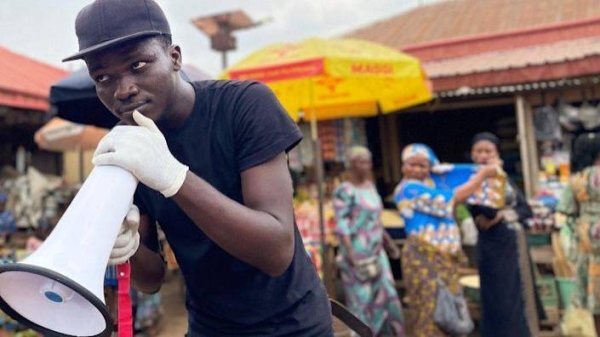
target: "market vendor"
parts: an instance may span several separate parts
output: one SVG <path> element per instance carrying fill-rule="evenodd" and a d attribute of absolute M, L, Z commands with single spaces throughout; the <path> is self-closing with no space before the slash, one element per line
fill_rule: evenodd
<path fill-rule="evenodd" d="M 484 214 L 474 215 L 474 221 L 479 231 L 477 247 L 478 265 L 481 287 L 481 307 L 482 311 L 481 330 L 482 336 L 490 337 L 511 336 L 537 336 L 539 332 L 539 321 L 545 317 L 544 310 L 535 286 L 535 280 L 523 225 L 533 215 L 522 192 L 509 180 L 503 192 L 504 207 L 493 214 Z M 503 165 L 500 155 L 500 141 L 497 136 L 488 132 L 480 132 L 473 137 L 471 149 L 471 157 L 474 163 L 481 165 Z"/>
<path fill-rule="evenodd" d="M 434 311 L 436 307 L 436 300 L 439 287 L 444 286 L 455 295 L 459 293 L 458 271 L 464 260 L 461 247 L 460 233 L 454 218 L 454 209 L 456 204 L 465 202 L 483 183 L 485 179 L 495 176 L 498 171 L 496 165 L 484 165 L 466 181 L 453 189 L 447 189 L 437 185 L 431 177 L 432 169 L 439 164 L 437 157 L 431 148 L 424 144 L 417 143 L 408 145 L 401 151 L 403 179 L 395 189 L 395 200 L 406 229 L 407 239 L 402 251 L 403 275 L 405 279 L 407 299 L 415 314 L 409 317 L 416 337 L 437 337 L 448 336 L 442 327 L 434 321 Z"/>
<path fill-rule="evenodd" d="M 189 326 L 187 336 L 333 336 L 331 311 L 325 290 L 304 248 L 294 220 L 292 201 L 292 184 L 285 153 L 299 143 L 302 137 L 298 128 L 266 86 L 256 82 L 218 81 L 184 82 L 179 75 L 182 59 L 181 47 L 172 44 L 169 24 L 157 3 L 151 0 L 97 0 L 81 10 L 75 22 L 80 51 L 64 61 L 82 59 L 86 62 L 101 102 L 122 121 L 99 144 L 93 159 L 94 165 L 117 165 L 133 173 L 140 181 L 134 200 L 139 209 L 133 207 L 111 254 L 113 264 L 131 260 L 133 286 L 146 292 L 156 292 L 164 281 L 165 267 L 158 250 L 156 222 L 160 224 L 173 251 L 186 282 L 186 302 Z"/>

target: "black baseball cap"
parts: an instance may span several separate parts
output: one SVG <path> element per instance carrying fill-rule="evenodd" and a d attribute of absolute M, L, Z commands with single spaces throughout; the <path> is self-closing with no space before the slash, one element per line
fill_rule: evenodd
<path fill-rule="evenodd" d="M 171 35 L 170 26 L 162 10 L 154 0 L 96 0 L 80 11 L 76 19 L 75 26 L 79 44 L 79 52 L 62 60 L 64 62 L 80 59 L 91 53 L 114 46 L 139 37 L 158 35 Z"/>

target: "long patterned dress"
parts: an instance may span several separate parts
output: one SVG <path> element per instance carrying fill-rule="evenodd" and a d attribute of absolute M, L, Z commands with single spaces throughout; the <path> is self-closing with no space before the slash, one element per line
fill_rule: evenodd
<path fill-rule="evenodd" d="M 351 312 L 372 328 L 375 335 L 382 335 L 404 336 L 404 324 L 401 306 L 395 286 L 388 258 L 383 248 L 383 227 L 380 217 L 383 206 L 381 199 L 373 185 L 363 188 L 359 188 L 348 182 L 343 182 L 334 192 L 334 204 L 337 224 L 335 232 L 339 237 L 344 236 L 350 236 L 353 249 L 358 258 L 365 258 L 377 256 L 380 268 L 380 275 L 372 280 L 362 281 L 357 277 L 357 271 L 349 262 L 348 252 L 343 244 L 339 246 L 338 264 L 341 273 L 346 299 L 346 304 Z"/>
<path fill-rule="evenodd" d="M 570 217 L 568 224 L 572 229 L 577 247 L 577 251 L 574 257 L 576 266 L 578 291 L 580 303 L 595 315 L 600 315 L 600 167 L 594 166 L 585 169 L 573 176 L 565 189 L 556 210 Z"/>
<path fill-rule="evenodd" d="M 410 323 L 415 337 L 439 337 L 447 335 L 433 322 L 433 313 L 435 308 L 438 285 L 437 279 L 441 279 L 451 293 L 458 294 L 461 290 L 458 280 L 459 278 L 458 269 L 465 260 L 461 250 L 460 235 L 458 227 L 454 219 L 454 195 L 452 191 L 438 189 L 430 178 L 424 181 L 404 180 L 398 185 L 395 192 L 395 200 L 407 233 L 407 240 L 402 252 L 402 268 L 406 286 L 408 304 L 413 312 Z"/>

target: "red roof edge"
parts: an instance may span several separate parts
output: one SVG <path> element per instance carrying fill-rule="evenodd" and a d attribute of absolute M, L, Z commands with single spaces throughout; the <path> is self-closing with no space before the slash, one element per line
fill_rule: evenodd
<path fill-rule="evenodd" d="M 14 88 L 8 87 L 4 87 L 0 86 L 0 91 L 7 93 L 10 93 L 22 96 L 25 96 L 33 98 L 37 98 L 41 99 L 48 100 L 48 95 L 42 95 L 38 93 L 31 91 Z"/>
<path fill-rule="evenodd" d="M 455 38 L 418 44 L 409 45 L 402 47 L 402 51 L 417 57 L 423 61 L 427 61 L 439 59 L 445 59 L 470 55 L 491 51 L 509 49 L 570 39 L 600 35 L 600 16 L 595 18 L 578 20 L 545 26 L 522 29 L 505 32 L 479 35 L 466 37 Z"/>
<path fill-rule="evenodd" d="M 523 68 L 516 68 L 485 72 L 437 78 L 432 79 L 433 85 L 435 92 L 450 90 L 454 90 L 464 86 L 472 88 L 476 88 L 490 86 L 496 86 L 509 85 L 551 80 L 581 76 L 600 73 L 600 56 L 593 56 L 581 59 L 558 63 L 537 65 L 534 65 Z"/>
<path fill-rule="evenodd" d="M 22 53 L 16 52 L 2 45 L 0 45 L 0 49 L 3 49 L 5 53 L 6 52 L 18 57 L 18 58 L 25 59 L 36 64 L 46 68 L 51 69 L 59 73 L 64 73 L 64 77 L 65 76 L 70 73 L 70 71 L 62 69 L 56 66 L 24 54 Z"/>
<path fill-rule="evenodd" d="M 28 109 L 41 112 L 46 112 L 50 109 L 50 104 L 46 98 L 34 97 L 13 92 L 7 92 L 0 90 L 0 106 L 5 106 L 22 109 Z"/>
<path fill-rule="evenodd" d="M 39 83 L 40 82 L 48 81 L 48 90 L 41 94 L 39 90 L 31 90 L 16 86 L 11 86 L 12 83 L 0 85 L 0 89 L 8 92 L 12 92 L 19 95 L 23 95 L 36 98 L 48 99 L 50 84 L 67 76 L 70 72 L 50 64 L 21 53 L 16 52 L 4 46 L 0 45 L 0 57 L 11 57 L 20 62 L 26 62 L 27 69 L 34 72 L 43 71 L 43 73 L 36 73 L 37 83 L 31 88 L 39 89 L 40 86 L 45 86 Z M 20 75 L 23 73 L 14 72 L 10 75 Z"/>

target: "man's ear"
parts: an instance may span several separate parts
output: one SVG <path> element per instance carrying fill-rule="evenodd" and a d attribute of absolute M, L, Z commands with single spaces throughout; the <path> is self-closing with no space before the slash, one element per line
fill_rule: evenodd
<path fill-rule="evenodd" d="M 177 71 L 181 70 L 182 66 L 182 59 L 181 48 L 177 45 L 171 45 L 168 50 L 174 70 Z"/>

